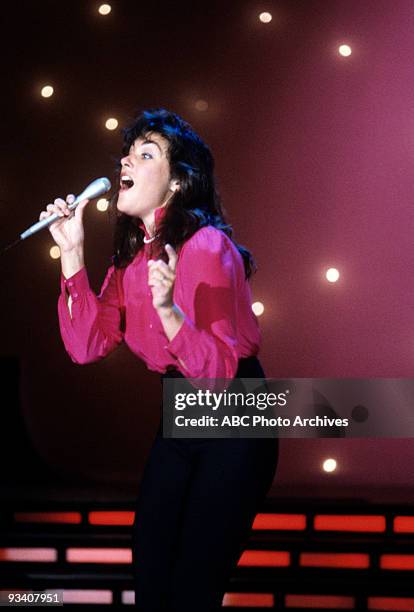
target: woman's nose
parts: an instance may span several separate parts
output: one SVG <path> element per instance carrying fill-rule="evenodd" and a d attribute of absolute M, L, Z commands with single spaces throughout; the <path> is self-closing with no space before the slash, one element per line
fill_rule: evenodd
<path fill-rule="evenodd" d="M 129 156 L 126 156 L 121 159 L 121 167 L 131 167 L 131 164 Z"/>

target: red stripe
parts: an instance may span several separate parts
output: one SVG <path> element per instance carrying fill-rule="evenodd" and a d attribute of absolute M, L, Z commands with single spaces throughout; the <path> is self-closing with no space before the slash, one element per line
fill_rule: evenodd
<path fill-rule="evenodd" d="M 380 556 L 380 565 L 381 569 L 386 569 L 409 570 L 414 570 L 414 555 L 385 554 Z"/>
<path fill-rule="evenodd" d="M 316 515 L 314 518 L 314 529 L 318 531 L 328 530 L 337 531 L 366 532 L 385 532 L 386 526 L 386 521 L 384 516 L 376 515 Z"/>
<path fill-rule="evenodd" d="M 325 567 L 346 568 L 367 569 L 370 565 L 369 554 L 357 553 L 300 553 L 300 565 L 304 567 Z"/>
<path fill-rule="evenodd" d="M 285 600 L 285 606 L 288 608 L 305 608 L 322 609 L 326 608 L 333 609 L 354 609 L 355 605 L 355 601 L 353 597 L 346 596 L 316 595 L 286 595 Z"/>
<path fill-rule="evenodd" d="M 262 514 L 257 514 L 253 524 L 253 530 L 302 530 L 306 529 L 306 516 L 302 514 L 286 514 L 264 513 Z"/>
<path fill-rule="evenodd" d="M 283 551 L 271 551 L 249 550 L 243 553 L 238 563 L 238 566 L 247 566 L 270 567 L 285 567 L 290 565 L 290 553 Z"/>

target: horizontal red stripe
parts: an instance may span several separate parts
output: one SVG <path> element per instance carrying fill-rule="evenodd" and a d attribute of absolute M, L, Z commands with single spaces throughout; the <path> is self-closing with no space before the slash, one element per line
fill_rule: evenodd
<path fill-rule="evenodd" d="M 304 567 L 325 567 L 346 568 L 365 569 L 369 567 L 370 563 L 369 555 L 362 553 L 300 553 L 300 565 Z"/>
<path fill-rule="evenodd" d="M 88 520 L 90 524 L 95 525 L 121 525 L 132 526 L 134 519 L 135 513 L 131 511 L 91 511 L 88 515 Z"/>
<path fill-rule="evenodd" d="M 252 550 L 244 551 L 238 563 L 238 566 L 278 567 L 290 566 L 290 553 L 283 551 L 270 551 Z"/>
<path fill-rule="evenodd" d="M 380 565 L 381 569 L 411 570 L 414 570 L 414 555 L 388 554 L 383 554 L 380 558 Z"/>
<path fill-rule="evenodd" d="M 384 516 L 376 515 L 316 515 L 314 518 L 314 529 L 318 531 L 326 530 L 339 531 L 362 532 L 385 532 L 386 526 L 386 521 Z"/>
<path fill-rule="evenodd" d="M 128 548 L 68 548 L 66 551 L 66 561 L 74 563 L 128 563 L 128 564 L 132 562 L 132 551 Z"/>
<path fill-rule="evenodd" d="M 414 516 L 398 516 L 394 518 L 393 524 L 393 528 L 396 533 L 414 533 Z"/>
<path fill-rule="evenodd" d="M 223 599 L 222 605 L 225 607 L 230 606 L 237 607 L 235 606 L 244 607 L 254 607 L 273 608 L 274 602 L 274 597 L 272 594 L 262 593 L 226 593 Z"/>
<path fill-rule="evenodd" d="M 105 604 L 112 604 L 113 598 L 112 591 L 108 590 L 104 590 L 80 589 L 67 589 L 65 588 L 63 592 L 63 603 L 66 604 L 75 603 L 73 604 L 83 603 L 87 603 L 94 604 L 98 603 Z"/>
<path fill-rule="evenodd" d="M 53 562 L 57 561 L 57 550 L 53 548 L 27 547 L 6 547 L 4 548 L 0 548 L 0 561 L 3 562 L 15 561 L 24 562 Z"/>
<path fill-rule="evenodd" d="M 262 513 L 256 515 L 253 525 L 253 530 L 302 530 L 306 529 L 306 516 L 302 514 L 286 514 L 266 513 Z"/>
<path fill-rule="evenodd" d="M 78 512 L 16 512 L 14 515 L 14 522 L 37 523 L 50 523 L 73 524 L 80 524 L 82 520 L 81 514 Z"/>
<path fill-rule="evenodd" d="M 288 608 L 301 608 L 324 609 L 354 609 L 355 605 L 355 601 L 353 597 L 346 596 L 318 595 L 285 595 L 285 606 Z"/>
<path fill-rule="evenodd" d="M 368 597 L 368 610 L 386 610 L 391 611 L 395 610 L 402 611 L 408 611 L 412 612 L 414 609 L 414 598 L 388 597 Z"/>

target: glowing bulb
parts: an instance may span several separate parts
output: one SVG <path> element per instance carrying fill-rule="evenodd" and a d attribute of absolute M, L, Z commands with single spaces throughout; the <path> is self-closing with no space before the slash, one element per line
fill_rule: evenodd
<path fill-rule="evenodd" d="M 59 259 L 60 257 L 60 250 L 58 246 L 56 245 L 51 247 L 49 253 L 51 258 L 54 259 Z"/>
<path fill-rule="evenodd" d="M 341 44 L 338 50 L 341 56 L 347 57 L 351 55 L 352 51 L 351 47 L 349 45 L 343 44 L 342 46 Z"/>
<path fill-rule="evenodd" d="M 103 4 L 99 6 L 98 10 L 101 15 L 108 15 L 111 11 L 111 6 L 108 4 Z"/>
<path fill-rule="evenodd" d="M 268 12 L 262 12 L 259 16 L 260 21 L 263 23 L 269 23 L 272 19 L 272 15 Z"/>
<path fill-rule="evenodd" d="M 102 198 L 98 200 L 96 204 L 97 210 L 101 211 L 102 212 L 106 211 L 108 208 L 108 204 L 109 206 L 108 200 L 104 198 Z"/>
<path fill-rule="evenodd" d="M 262 315 L 264 311 L 264 307 L 263 303 L 259 302 L 254 302 L 252 305 L 252 309 L 255 315 L 258 316 Z"/>
<path fill-rule="evenodd" d="M 208 108 L 208 102 L 202 99 L 200 99 L 196 101 L 195 106 L 196 110 L 201 111 L 206 111 Z"/>
<path fill-rule="evenodd" d="M 331 472 L 335 471 L 337 467 L 337 463 L 335 459 L 329 458 L 330 459 L 326 459 L 323 463 L 323 470 L 326 472 Z"/>
<path fill-rule="evenodd" d="M 54 90 L 52 86 L 48 85 L 46 86 L 45 86 L 41 89 L 41 93 L 42 97 L 47 98 L 52 96 L 54 92 Z"/>
<path fill-rule="evenodd" d="M 114 130 L 118 127 L 118 123 L 117 119 L 113 118 L 109 118 L 105 123 L 105 127 L 109 130 Z"/>
<path fill-rule="evenodd" d="M 332 283 L 337 282 L 337 279 L 338 281 L 340 275 L 339 271 L 335 268 L 329 268 L 326 272 L 326 277 L 328 281 Z"/>

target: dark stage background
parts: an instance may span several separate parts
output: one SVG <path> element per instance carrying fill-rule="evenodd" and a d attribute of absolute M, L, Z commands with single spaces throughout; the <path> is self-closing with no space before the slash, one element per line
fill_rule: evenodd
<path fill-rule="evenodd" d="M 73 0 L 67 3 L 44 0 L 2 4 L 2 132 L 0 198 L 0 242 L 8 244 L 37 219 L 41 210 L 56 197 L 79 191 L 98 176 L 112 176 L 121 143 L 121 130 L 107 131 L 104 120 L 116 116 L 121 128 L 142 108 L 163 106 L 179 113 L 191 123 L 211 147 L 216 159 L 219 187 L 237 240 L 252 250 L 259 266 L 252 283 L 254 300 L 263 302 L 261 358 L 267 377 L 414 377 L 413 213 L 414 111 L 413 43 L 414 6 L 411 0 L 216 1 L 141 2 L 124 0 L 112 3 L 112 12 L 106 18 L 97 14 L 98 3 Z M 2 256 L 1 345 L 3 398 L 0 419 L 3 443 L 0 466 L 3 482 L 33 482 L 43 477 L 58 481 L 135 484 L 139 479 L 158 421 L 161 390 L 159 375 L 152 373 L 123 346 L 102 362 L 85 366 L 72 364 L 59 337 L 57 314 L 60 263 L 48 254 L 53 242 L 47 229 Z M 282 440 L 279 469 L 273 492 L 289 496 L 360 496 L 370 499 L 412 499 L 414 447 L 412 440 L 323 440 Z M 92 286 L 98 292 L 111 256 L 111 226 L 106 213 L 99 212 L 93 201 L 86 212 L 86 262 Z M 327 456 L 337 459 L 338 469 L 330 475 L 320 467 Z M 337 283 L 328 283 L 324 276 L 328 267 L 337 267 L 341 275 Z M 40 87 L 51 83 L 56 93 L 49 99 L 40 97 Z M 258 21 L 260 11 L 270 11 L 274 17 L 268 25 Z M 339 44 L 351 45 L 351 57 L 338 55 Z M 199 111 L 201 99 L 209 108 Z"/>

